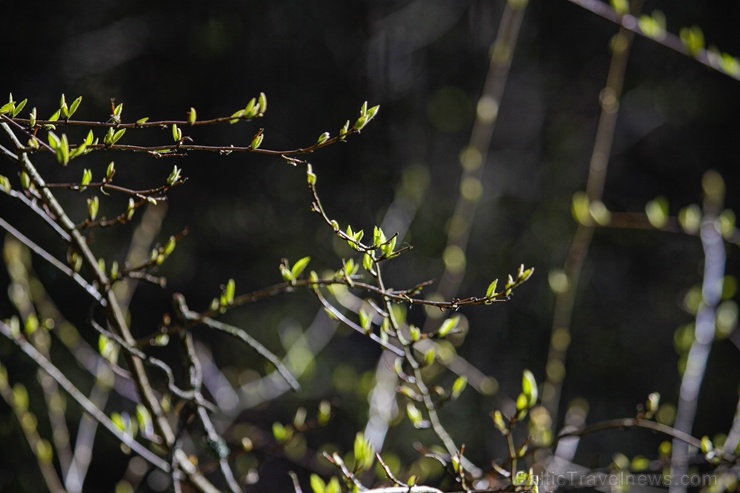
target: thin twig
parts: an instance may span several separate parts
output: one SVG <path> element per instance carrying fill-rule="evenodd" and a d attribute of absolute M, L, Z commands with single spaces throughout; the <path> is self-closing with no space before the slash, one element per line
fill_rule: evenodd
<path fill-rule="evenodd" d="M 230 335 L 242 341 L 254 349 L 260 355 L 272 363 L 280 374 L 291 386 L 296 391 L 300 390 L 300 385 L 295 378 L 275 354 L 270 351 L 263 345 L 240 328 L 220 322 L 192 311 L 188 307 L 183 296 L 177 292 L 173 297 L 178 314 L 184 320 L 190 323 L 194 322 L 225 333 Z"/>
<path fill-rule="evenodd" d="M 211 448 L 218 458 L 218 462 L 223 476 L 230 490 L 234 493 L 240 493 L 241 489 L 236 480 L 228 461 L 229 453 L 229 449 L 224 439 L 217 432 L 208 414 L 206 407 L 202 404 L 205 400 L 202 396 L 201 390 L 202 386 L 202 371 L 199 359 L 196 353 L 191 331 L 183 331 L 181 335 L 185 352 L 186 364 L 188 368 L 190 377 L 190 384 L 196 397 L 197 414 L 206 433 Z"/>
<path fill-rule="evenodd" d="M 92 297 L 104 307 L 107 303 L 98 290 L 77 273 L 57 259 L 45 250 L 8 223 L 4 218 L 0 217 L 0 227 L 4 229 L 28 248 L 50 264 L 59 270 L 68 277 L 72 279 L 78 284 Z"/>
<path fill-rule="evenodd" d="M 167 472 L 171 469 L 168 463 L 118 428 L 105 413 L 95 406 L 61 371 L 26 340 L 19 336 L 14 336 L 11 328 L 0 320 L 0 333 L 13 342 L 40 367 L 48 374 L 88 413 L 115 436 L 121 442 L 130 448 L 148 462 L 163 471 Z"/>

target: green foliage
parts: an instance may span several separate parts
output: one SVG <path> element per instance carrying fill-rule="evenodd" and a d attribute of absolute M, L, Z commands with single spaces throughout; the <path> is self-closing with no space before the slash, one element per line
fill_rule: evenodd
<path fill-rule="evenodd" d="M 438 491 L 418 484 L 441 484 L 452 490 L 538 492 L 538 471 L 550 465 L 553 442 L 568 435 L 579 437 L 601 430 L 643 427 L 672 437 L 657 449 L 660 464 L 645 457 L 616 454 L 608 467 L 616 474 L 668 466 L 678 441 L 699 451 L 705 464 L 724 474 L 737 460 L 736 450 L 722 446 L 728 436 L 695 438 L 671 424 L 677 413 L 674 405 L 660 402 L 660 393 L 651 392 L 634 417 L 587 427 L 585 413 L 569 410 L 559 439 L 555 427 L 570 335 L 570 320 L 553 326 L 549 359 L 536 370 L 545 377 L 539 384 L 532 371 L 524 369 L 516 400 L 499 393 L 491 418 L 504 455 L 487 459 L 485 472 L 472 462 L 455 433 L 468 426 L 470 394 L 477 392 L 482 403 L 500 384 L 469 366 L 456 349 L 469 334 L 488 329 L 471 323 L 467 310 L 509 300 L 535 271 L 521 263 L 516 273 L 497 279 L 487 268 L 476 295 L 459 296 L 466 270 L 484 269 L 470 260 L 467 241 L 475 210 L 435 223 L 449 234 L 437 255 L 444 268 L 439 292 L 431 292 L 432 281 L 408 279 L 420 270 L 408 257 L 410 236 L 391 231 L 378 217 L 370 241 L 345 210 L 331 210 L 344 198 L 323 181 L 305 157 L 360 133 L 379 114 L 379 105 L 362 104 L 357 118 L 347 119 L 336 134 L 309 127 L 312 143 L 290 149 L 273 149 L 253 120 L 266 116 L 267 96 L 261 92 L 236 111 L 212 118 L 190 106 L 183 120 L 126 119 L 120 102 L 95 121 L 74 120 L 83 100 L 81 95 L 68 104 L 64 94 L 50 117 L 42 119 L 34 106 L 26 120 L 20 116 L 28 101 L 10 98 L 0 108 L 5 156 L 15 169 L 0 176 L 3 199 L 11 200 L 48 223 L 67 256 L 58 260 L 58 246 L 41 245 L 11 226 L 3 226 L 13 238 L 4 251 L 10 278 L 9 299 L 16 315 L 0 322 L 0 333 L 40 370 L 38 380 L 46 399 L 38 399 L 0 365 L 0 394 L 10 406 L 47 482 L 64 466 L 54 449 L 65 447 L 40 435 L 47 432 L 29 408 L 46 406 L 53 423 L 69 421 L 48 383 L 61 388 L 128 453 L 137 453 L 148 467 L 200 491 L 216 491 L 211 481 L 238 492 L 243 471 L 257 471 L 267 455 L 309 467 L 313 493 L 365 490 L 370 483 L 391 482 L 405 491 Z M 206 308 L 190 309 L 183 294 L 172 292 L 171 308 L 145 322 L 128 310 L 135 286 L 145 282 L 164 289 L 166 269 L 193 261 L 188 248 L 176 248 L 188 231 L 172 234 L 151 218 L 173 189 L 187 183 L 180 163 L 157 171 L 157 182 L 142 186 L 127 168 L 132 151 L 148 158 L 181 158 L 198 153 L 272 156 L 294 167 L 304 166 L 316 237 L 335 247 L 309 255 L 308 237 L 295 238 L 294 263 L 283 258 L 278 267 L 282 282 L 238 293 L 235 278 L 229 278 Z M 557 311 L 570 314 L 591 237 L 606 228 L 644 228 L 696 236 L 715 233 L 717 242 L 739 243 L 735 213 L 724 208 L 724 185 L 718 176 L 707 175 L 704 204 L 686 206 L 673 218 L 665 196 L 648 201 L 642 213 L 607 208 L 601 191 L 588 180 L 587 190 L 574 193 L 570 202 L 577 252 L 548 275 Z M 276 331 L 274 317 L 248 313 L 249 324 L 237 316 L 247 305 L 294 293 L 314 296 L 311 302 L 331 318 L 331 331 L 338 325 L 355 332 L 354 338 L 337 339 L 359 363 L 365 356 L 356 342 L 363 338 L 386 353 L 378 368 L 387 370 L 394 383 L 384 390 L 372 372 L 356 369 L 346 372 L 346 381 L 328 375 L 318 342 L 332 338 L 294 328 L 285 316 Z M 321 447 L 321 465 L 316 465 L 308 435 L 353 411 L 333 407 L 323 381 L 331 381 L 335 391 L 372 402 L 367 396 L 382 395 L 389 414 L 385 425 L 413 435 L 420 457 L 405 464 L 395 456 L 393 471 L 375 454 L 374 445 L 361 431 Z M 725 275 L 719 299 L 708 300 L 706 284 L 684 290 L 683 309 L 698 319 L 676 329 L 673 341 L 682 378 L 690 378 L 696 347 L 712 343 L 700 333 L 699 314 L 712 310 L 713 340 L 729 339 L 737 325 L 734 278 Z M 662 45 L 669 46 L 734 78 L 740 77 L 740 61 L 706 44 L 699 27 L 682 28 L 678 37 L 669 33 L 663 13 L 630 16 L 628 1 L 612 0 L 604 16 Z M 18 260 L 30 251 L 80 289 L 90 306 L 82 327 L 73 327 L 52 305 L 28 260 Z M 320 402 L 286 413 L 279 409 L 267 419 L 234 423 L 225 434 L 210 419 L 219 410 L 223 418 L 256 395 L 264 403 L 290 388 L 297 390 L 309 382 L 305 396 Z M 486 151 L 472 141 L 461 155 L 460 208 L 479 201 L 483 189 L 482 168 Z M 76 371 L 56 371 L 57 354 L 74 355 L 94 353 L 85 344 L 96 337 L 98 355 L 82 380 Z M 138 401 L 91 399 L 86 391 L 92 385 L 107 396 L 118 393 L 114 371 L 135 383 Z M 226 144 L 198 143 L 200 127 L 235 124 L 241 138 Z M 491 50 L 492 65 L 503 88 L 515 40 L 498 40 Z M 104 249 L 96 240 L 118 225 L 138 255 L 119 257 L 126 248 Z M 477 108 L 478 120 L 495 121 L 500 95 L 484 93 Z M 619 110 L 616 74 L 600 96 L 605 113 Z M 214 331 L 238 342 L 224 351 L 209 350 Z M 120 152 L 120 175 L 112 160 L 103 173 L 99 152 Z M 537 241 L 546 245 L 558 232 L 535 226 Z M 410 202 L 421 193 L 410 184 L 398 196 Z M 47 156 L 69 170 L 49 171 L 41 162 Z M 527 1 L 507 1 L 506 12 L 524 11 Z M 495 238 L 491 250 L 511 247 Z M 51 344 L 66 344 L 66 351 L 49 351 Z M 216 379 L 229 396 L 209 387 Z M 610 156 L 610 149 L 598 148 L 593 156 Z M 223 371 L 220 358 L 237 360 Z M 121 480 L 115 490 L 133 487 Z M 270 224 L 288 235 L 291 228 Z M 615 59 L 629 51 L 613 49 Z M 254 333 L 252 325 L 269 329 Z"/>

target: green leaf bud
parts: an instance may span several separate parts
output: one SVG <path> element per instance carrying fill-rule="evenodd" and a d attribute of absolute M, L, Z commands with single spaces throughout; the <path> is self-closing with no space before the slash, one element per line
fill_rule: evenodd
<path fill-rule="evenodd" d="M 87 204 L 88 216 L 90 221 L 94 221 L 97 216 L 99 209 L 99 200 L 97 196 L 87 199 Z"/>

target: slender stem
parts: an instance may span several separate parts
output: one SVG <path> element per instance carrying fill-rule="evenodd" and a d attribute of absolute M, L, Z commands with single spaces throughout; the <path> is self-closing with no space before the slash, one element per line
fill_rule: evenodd
<path fill-rule="evenodd" d="M 107 320 L 118 336 L 130 346 L 134 346 L 135 342 L 117 299 L 110 287 L 110 281 L 105 272 L 99 269 L 97 260 L 77 227 L 70 219 L 30 160 L 22 145 L 7 123 L 3 122 L 0 126 L 19 151 L 17 157 L 17 162 L 40 193 L 45 204 L 54 215 L 57 222 L 70 236 L 70 244 L 81 256 L 84 264 L 94 277 L 99 286 L 106 290 L 104 298 L 106 302 L 104 308 Z M 140 398 L 152 417 L 155 430 L 163 438 L 165 446 L 169 449 L 174 443 L 174 434 L 150 383 L 142 359 L 127 351 L 123 353 L 133 377 Z M 190 480 L 203 491 L 217 491 L 189 460 L 188 455 L 178 448 L 173 454 L 177 466 L 183 470 Z M 65 380 L 74 389 L 71 382 Z M 60 372 L 59 377 L 65 377 Z"/>
<path fill-rule="evenodd" d="M 78 284 L 92 297 L 99 303 L 104 306 L 107 302 L 98 291 L 95 287 L 90 284 L 80 275 L 54 257 L 41 247 L 20 232 L 7 222 L 4 218 L 0 217 L 0 227 L 4 229 L 28 248 L 59 270 L 68 277 L 72 279 Z"/>
<path fill-rule="evenodd" d="M 701 440 L 689 434 L 670 426 L 648 420 L 644 420 L 633 418 L 617 419 L 607 420 L 591 424 L 579 429 L 571 430 L 565 430 L 558 435 L 556 441 L 571 437 L 581 437 L 598 432 L 613 430 L 622 430 L 638 428 L 642 428 L 647 429 L 667 435 L 683 443 L 697 448 L 701 448 Z M 720 453 L 719 457 L 724 460 L 731 463 L 740 463 L 740 459 L 731 454 Z"/>
<path fill-rule="evenodd" d="M 229 450 L 224 440 L 217 432 L 208 414 L 206 407 L 202 405 L 203 398 L 201 393 L 202 385 L 202 369 L 198 358 L 190 331 L 185 331 L 182 335 L 182 339 L 185 349 L 186 361 L 189 371 L 192 390 L 198 398 L 196 400 L 197 414 L 205 431 L 212 448 L 217 455 L 220 468 L 223 476 L 230 490 L 234 493 L 239 493 L 241 490 L 234 476 L 234 474 L 228 462 Z"/>
<path fill-rule="evenodd" d="M 115 426 L 108 416 L 91 402 L 64 374 L 25 339 L 13 335 L 12 329 L 0 320 L 0 333 L 12 341 L 41 368 L 49 375 L 90 415 L 113 434 L 116 438 L 154 466 L 166 472 L 170 470 L 169 464 L 158 456 L 154 454 L 141 444 Z"/>
<path fill-rule="evenodd" d="M 270 351 L 263 345 L 240 328 L 214 320 L 208 317 L 204 317 L 192 311 L 188 308 L 184 298 L 180 293 L 175 294 L 174 299 L 178 313 L 186 322 L 196 322 L 204 325 L 210 328 L 226 333 L 242 341 L 251 347 L 264 358 L 271 362 L 280 374 L 292 388 L 296 391 L 300 390 L 300 385 L 295 378 L 275 354 Z"/>

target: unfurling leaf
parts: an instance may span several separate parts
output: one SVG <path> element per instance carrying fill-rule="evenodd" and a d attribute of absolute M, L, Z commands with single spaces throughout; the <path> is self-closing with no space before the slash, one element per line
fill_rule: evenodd
<path fill-rule="evenodd" d="M 368 470 L 372 465 L 375 458 L 375 454 L 369 440 L 365 439 L 363 434 L 361 432 L 356 434 L 353 448 L 355 461 L 355 472 L 358 472 Z"/>
<path fill-rule="evenodd" d="M 462 392 L 466 388 L 468 380 L 466 376 L 462 375 L 457 378 L 453 384 L 451 391 L 451 399 L 457 399 Z"/>
<path fill-rule="evenodd" d="M 171 129 L 174 142 L 178 143 L 181 141 L 182 137 L 182 133 L 181 129 L 178 128 L 177 124 L 172 124 Z"/>
<path fill-rule="evenodd" d="M 263 132 L 260 130 L 253 138 L 250 144 L 250 149 L 255 150 L 259 148 L 263 140 L 264 136 Z"/>
<path fill-rule="evenodd" d="M 455 316 L 450 318 L 449 318 L 443 322 L 440 328 L 437 333 L 439 337 L 445 337 L 451 333 L 457 326 L 459 322 L 460 316 Z"/>
<path fill-rule="evenodd" d="M 497 429 L 503 434 L 508 433 L 508 428 L 502 413 L 500 410 L 496 410 L 492 415 L 492 419 Z"/>
<path fill-rule="evenodd" d="M 530 370 L 524 370 L 522 378 L 522 394 L 526 397 L 527 401 L 527 408 L 530 409 L 535 406 L 538 398 L 538 391 L 537 384 L 535 378 L 533 374 Z"/>
<path fill-rule="evenodd" d="M 224 307 L 232 305 L 234 301 L 235 291 L 235 283 L 234 279 L 229 279 L 224 287 L 221 295 L 219 301 L 220 306 Z"/>
<path fill-rule="evenodd" d="M 294 279 L 297 279 L 305 269 L 311 260 L 311 256 L 306 256 L 296 261 L 291 270 Z"/>
<path fill-rule="evenodd" d="M 259 116 L 263 116 L 266 111 L 267 107 L 267 100 L 266 96 L 264 92 L 260 92 L 258 99 L 259 109 Z"/>
<path fill-rule="evenodd" d="M 491 298 L 495 296 L 496 294 L 496 290 L 498 282 L 498 279 L 495 279 L 494 281 L 490 283 L 487 289 L 486 294 L 486 298 Z"/>
<path fill-rule="evenodd" d="M 82 191 L 86 189 L 87 185 L 89 185 L 91 181 L 92 177 L 92 172 L 88 169 L 84 169 L 83 171 L 83 175 L 81 181 L 80 191 Z"/>
<path fill-rule="evenodd" d="M 313 187 L 316 183 L 317 178 L 316 174 L 314 174 L 312 170 L 312 166 L 309 164 L 307 164 L 307 182 L 310 187 Z"/>
<path fill-rule="evenodd" d="M 172 186 L 173 185 L 180 180 L 181 171 L 182 170 L 176 166 L 178 165 L 174 165 L 172 170 L 167 179 L 166 182 L 168 186 Z"/>
<path fill-rule="evenodd" d="M 87 199 L 87 203 L 88 215 L 90 221 L 94 221 L 97 216 L 99 209 L 99 200 L 97 196 Z"/>

